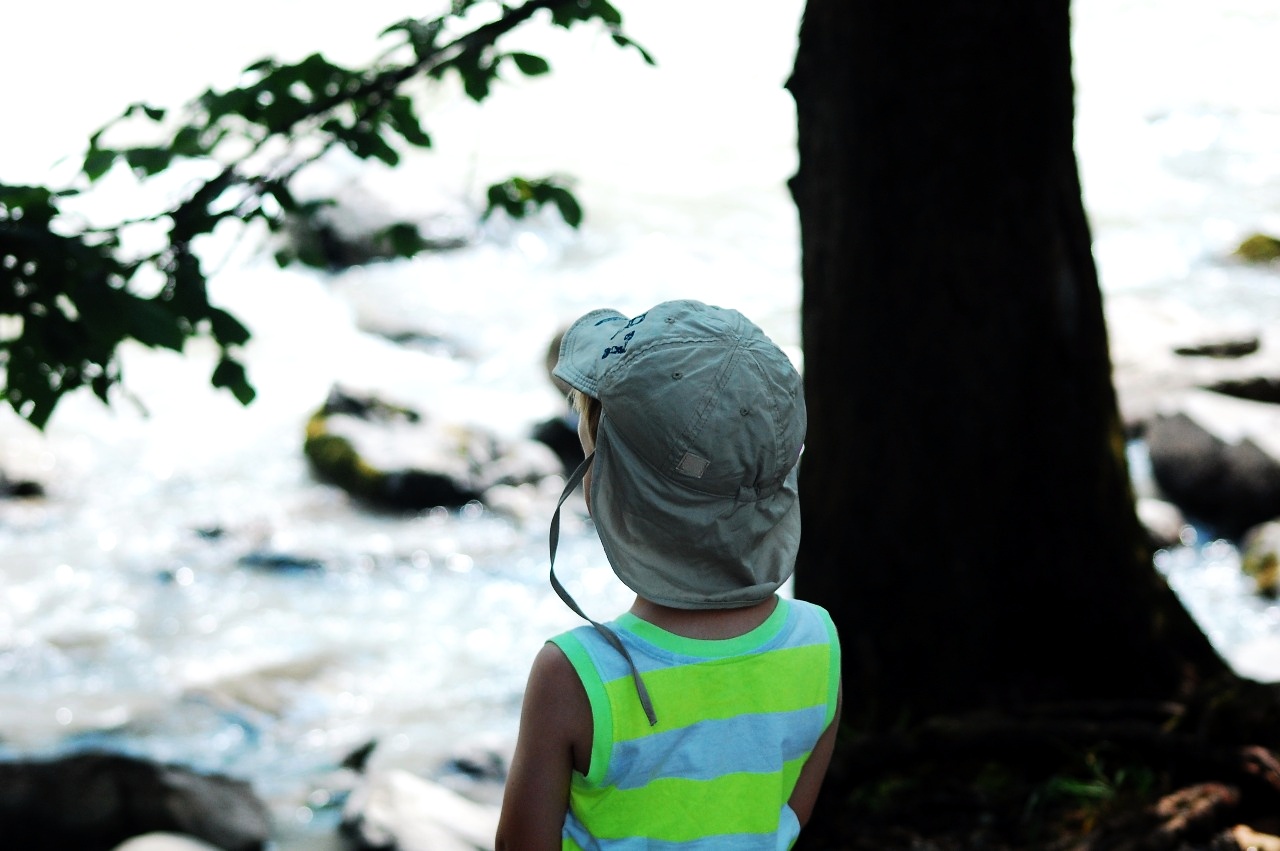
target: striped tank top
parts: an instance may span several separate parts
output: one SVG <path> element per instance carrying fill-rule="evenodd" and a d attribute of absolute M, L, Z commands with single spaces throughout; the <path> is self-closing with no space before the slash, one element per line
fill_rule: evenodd
<path fill-rule="evenodd" d="M 626 646 L 651 696 L 658 723 L 651 727 L 640 703 L 627 661 L 588 624 L 551 639 L 567 656 L 584 685 L 592 712 L 594 733 L 587 775 L 574 772 L 562 843 L 564 851 L 734 851 L 789 849 L 799 834 L 799 823 L 787 804 L 801 769 L 835 712 L 840 666 L 838 637 L 827 611 L 811 603 L 781 598 L 770 618 L 749 633 L 728 640 L 700 640 L 677 636 L 627 613 L 608 624 Z"/>

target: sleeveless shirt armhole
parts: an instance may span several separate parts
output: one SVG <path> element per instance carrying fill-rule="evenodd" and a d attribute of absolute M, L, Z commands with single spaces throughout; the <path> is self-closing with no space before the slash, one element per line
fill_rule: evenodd
<path fill-rule="evenodd" d="M 608 769 L 612 746 L 613 719 L 607 693 L 586 648 L 573 630 L 548 639 L 564 652 L 583 685 L 589 701 L 593 734 L 590 761 L 585 779 L 594 784 L 600 784 Z"/>

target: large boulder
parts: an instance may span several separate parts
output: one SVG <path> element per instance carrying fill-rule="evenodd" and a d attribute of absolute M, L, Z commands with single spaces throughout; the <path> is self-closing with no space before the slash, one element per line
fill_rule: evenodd
<path fill-rule="evenodd" d="M 1220 535 L 1236 539 L 1253 526 L 1280 516 L 1280 434 L 1280 407 L 1227 399 L 1210 393 L 1184 395 L 1178 404 L 1150 419 L 1145 433 L 1154 479 L 1165 497 L 1193 518 Z"/>
<path fill-rule="evenodd" d="M 1128 434 L 1145 440 L 1158 497 L 1177 506 L 1189 519 L 1209 532 L 1237 539 L 1252 525 L 1280 516 L 1280 329 L 1244 322 L 1231 325 L 1209 321 L 1198 311 L 1174 305 L 1153 305 L 1147 298 L 1118 296 L 1106 300 L 1115 392 Z"/>
<path fill-rule="evenodd" d="M 158 832 L 182 834 L 226 851 L 262 851 L 270 837 L 269 811 L 247 783 L 221 775 L 200 773 L 180 766 L 157 763 L 116 754 L 84 753 L 51 760 L 0 762 L 0 836 L 8 849 L 56 848 L 60 851 L 101 851 L 143 834 Z"/>
<path fill-rule="evenodd" d="M 530 438 L 504 438 L 474 426 L 439 421 L 409 407 L 335 387 L 323 406 L 309 420 L 303 449 L 318 479 L 335 484 L 365 502 L 392 509 L 415 510 L 433 507 L 458 507 L 473 501 L 486 502 L 488 492 L 495 488 L 532 484 L 564 473 L 561 461 L 547 445 Z"/>

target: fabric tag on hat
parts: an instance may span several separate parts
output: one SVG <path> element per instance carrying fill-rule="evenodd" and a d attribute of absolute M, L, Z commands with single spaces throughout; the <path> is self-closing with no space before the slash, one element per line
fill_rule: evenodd
<path fill-rule="evenodd" d="M 709 465 L 709 460 L 700 457 L 690 452 L 686 452 L 676 467 L 678 471 L 686 475 L 696 478 L 701 478 L 704 474 Z"/>

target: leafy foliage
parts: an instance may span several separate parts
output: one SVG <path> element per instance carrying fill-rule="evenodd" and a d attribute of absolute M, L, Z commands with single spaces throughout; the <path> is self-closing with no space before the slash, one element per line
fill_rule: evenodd
<path fill-rule="evenodd" d="M 636 48 L 647 63 L 653 58 L 623 33 L 621 14 L 606 0 L 530 0 L 517 8 L 492 0 L 453 0 L 449 12 L 434 19 L 405 19 L 386 28 L 381 35 L 393 43 L 380 60 L 364 68 L 341 67 L 317 52 L 291 65 L 267 57 L 248 66 L 234 89 L 205 91 L 177 113 L 145 103 L 131 104 L 119 118 L 91 135 L 73 189 L 0 184 L 0 367 L 5 373 L 0 398 L 36 427 L 43 428 L 63 395 L 87 384 L 104 403 L 123 378 L 118 349 L 127 340 L 179 352 L 196 335 L 211 338 L 221 353 L 210 380 L 248 405 L 255 393 L 238 353 L 250 334 L 235 317 L 209 303 L 206 275 L 194 246 L 224 221 L 263 221 L 273 233 L 284 229 L 292 216 L 314 216 L 321 202 L 297 200 L 289 184 L 303 167 L 337 146 L 360 158 L 397 166 L 404 149 L 429 149 L 433 143 L 406 84 L 457 75 L 467 96 L 482 102 L 507 68 L 526 76 L 544 75 L 552 68 L 546 58 L 525 52 L 502 52 L 500 38 L 545 10 L 553 25 L 566 28 L 589 21 L 604 27 L 619 46 Z M 67 202 L 122 168 L 140 182 L 179 169 L 199 176 L 191 190 L 172 207 L 140 219 L 92 229 L 65 212 Z M 583 213 L 572 192 L 556 179 L 514 177 L 488 188 L 485 217 L 498 208 L 517 218 L 548 203 L 570 224 L 577 228 Z M 378 235 L 393 256 L 412 256 L 430 244 L 412 223 L 396 223 Z M 134 257 L 121 247 L 126 229 L 141 222 L 165 228 L 164 245 Z M 109 139 L 124 125 L 149 132 L 155 142 L 114 146 Z M 323 262 L 294 252 L 278 255 L 280 262 Z M 497 12 L 478 25 L 468 23 L 485 10 Z"/>
<path fill-rule="evenodd" d="M 531 207 L 536 208 L 550 203 L 555 206 L 566 223 L 577 228 L 582 219 L 582 210 L 575 196 L 554 179 L 532 180 L 516 177 L 502 183 L 491 186 L 488 191 L 488 202 L 485 217 L 497 209 L 505 210 L 512 217 L 523 217 Z"/>

